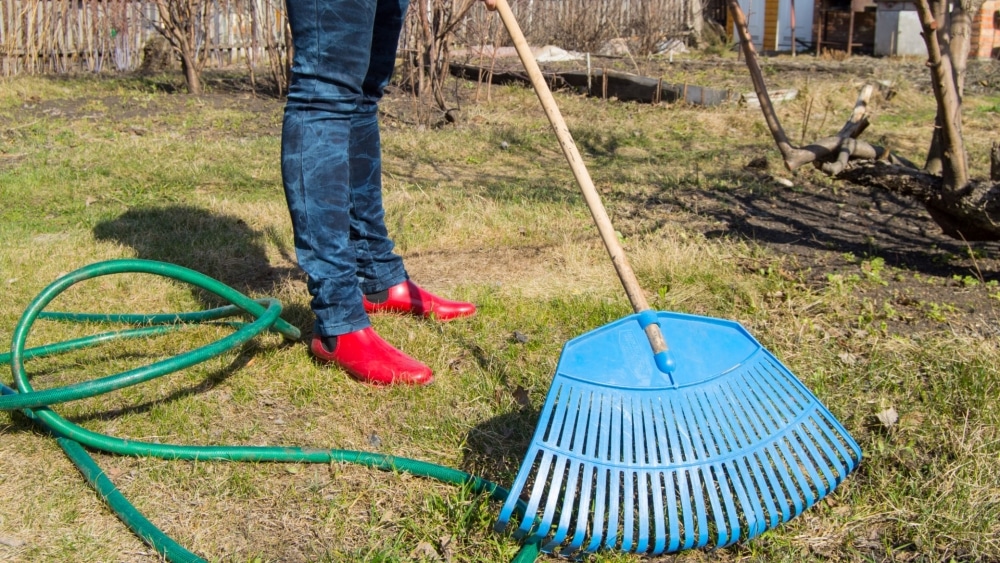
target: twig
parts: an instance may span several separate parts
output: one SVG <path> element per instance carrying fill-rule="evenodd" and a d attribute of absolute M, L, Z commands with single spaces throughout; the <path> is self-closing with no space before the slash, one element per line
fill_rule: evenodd
<path fill-rule="evenodd" d="M 808 125 L 811 114 L 811 111 L 814 99 L 814 96 L 810 96 L 807 102 L 805 116 L 803 124 L 802 131 L 800 138 L 800 144 L 805 144 L 805 137 L 807 133 Z"/>
<path fill-rule="evenodd" d="M 625 43 L 626 53 L 628 57 L 631 61 L 636 71 L 636 74 L 642 74 L 638 65 L 631 53 L 631 50 L 626 39 Z M 612 21 L 612 25 L 614 29 L 616 35 L 620 37 L 624 40 L 618 27 L 616 23 Z"/>
<path fill-rule="evenodd" d="M 964 236 L 961 231 L 957 231 L 962 240 L 966 245 L 969 256 L 973 263 L 977 277 L 980 283 L 985 283 L 984 277 L 980 269 L 973 250 L 971 246 Z"/>
<path fill-rule="evenodd" d="M 13 127 L 7 128 L 6 131 L 16 131 L 25 128 L 30 127 L 36 124 L 41 120 L 37 119 L 33 121 L 32 122 L 23 124 Z"/>

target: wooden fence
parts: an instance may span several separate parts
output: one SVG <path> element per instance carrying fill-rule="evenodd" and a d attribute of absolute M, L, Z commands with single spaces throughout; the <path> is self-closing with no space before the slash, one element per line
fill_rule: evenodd
<path fill-rule="evenodd" d="M 148 0 L 0 0 L 0 74 L 123 71 L 135 70 L 140 65 L 143 47 L 150 38 L 158 34 L 156 27 L 159 17 L 155 4 Z M 541 43 L 553 43 L 572 49 L 590 49 L 596 42 L 619 36 L 674 37 L 690 31 L 702 0 L 512 0 L 512 6 L 530 40 Z M 202 42 L 209 52 L 209 66 L 221 67 L 249 60 L 252 64 L 265 64 L 268 45 L 284 45 L 284 0 L 204 0 L 210 2 L 209 19 Z M 461 41 L 470 43 L 491 42 L 492 38 L 483 36 L 490 17 L 482 7 L 476 7 L 459 33 L 464 33 Z M 412 10 L 399 47 L 405 49 L 411 42 L 414 16 Z"/>
<path fill-rule="evenodd" d="M 154 2 L 131 0 L 0 0 L 0 74 L 7 76 L 20 73 L 55 73 L 79 71 L 127 71 L 136 69 L 141 62 L 143 47 L 150 38 L 158 35 L 159 14 Z M 205 0 L 210 2 L 209 14 L 202 45 L 209 50 L 210 66 L 226 66 L 242 60 L 264 61 L 267 43 L 283 43 L 284 0 Z"/>

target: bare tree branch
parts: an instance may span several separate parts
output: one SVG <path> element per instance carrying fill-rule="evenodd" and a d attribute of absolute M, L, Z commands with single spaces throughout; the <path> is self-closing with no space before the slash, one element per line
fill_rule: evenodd
<path fill-rule="evenodd" d="M 157 29 L 170 43 L 172 47 L 180 56 L 189 94 L 201 94 L 201 72 L 207 60 L 208 54 L 205 29 L 210 1 L 206 0 L 154 0 L 161 20 Z"/>
<path fill-rule="evenodd" d="M 947 34 L 938 35 L 939 25 L 933 14 L 944 21 L 943 0 L 916 0 L 928 50 L 940 126 L 936 132 L 934 141 L 940 144 L 944 174 L 938 175 L 919 169 L 910 162 L 895 156 L 885 149 L 862 141 L 857 138 L 868 126 L 867 110 L 873 88 L 867 85 L 860 92 L 851 116 L 838 133 L 800 148 L 793 146 L 784 132 L 767 92 L 763 77 L 738 0 L 727 0 L 765 120 L 789 170 L 810 163 L 830 174 L 854 183 L 881 188 L 920 201 L 946 235 L 966 240 L 1000 240 L 1000 185 L 986 182 L 974 182 L 969 180 L 964 145 L 961 136 L 961 104 L 952 70 L 949 51 L 942 52 L 942 45 L 949 46 Z M 1000 177 L 1000 148 L 994 147 L 994 177 Z"/>
<path fill-rule="evenodd" d="M 964 143 L 961 134 L 961 105 L 952 71 L 950 56 L 942 53 L 940 37 L 938 33 L 939 25 L 934 16 L 934 11 L 928 0 L 915 0 L 929 59 L 928 64 L 931 70 L 931 80 L 938 106 L 938 115 L 940 119 L 939 141 L 943 158 L 942 167 L 943 189 L 949 191 L 959 191 L 968 184 L 969 178 Z M 938 9 L 942 0 L 934 0 L 934 9 Z"/>

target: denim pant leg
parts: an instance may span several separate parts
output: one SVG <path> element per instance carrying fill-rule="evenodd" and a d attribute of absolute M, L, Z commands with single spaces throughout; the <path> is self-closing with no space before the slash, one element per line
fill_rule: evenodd
<path fill-rule="evenodd" d="M 385 225 L 382 199 L 380 138 L 377 114 L 373 112 L 356 115 L 352 120 L 350 153 L 352 206 L 350 239 L 357 263 L 358 283 L 362 292 L 368 294 L 376 293 L 393 286 L 407 279 L 402 259 L 393 252 L 394 244 L 388 233 Z"/>
<path fill-rule="evenodd" d="M 401 259 L 392 253 L 392 243 L 385 231 L 381 201 L 380 157 L 375 106 L 390 76 L 405 4 L 380 0 L 287 0 L 295 51 L 292 77 L 282 132 L 282 177 L 292 222 L 299 265 L 306 273 L 316 319 L 315 333 L 335 336 L 370 326 L 362 305 L 359 276 L 371 287 L 382 289 L 406 278 Z"/>
<path fill-rule="evenodd" d="M 369 66 L 362 85 L 362 94 L 357 112 L 352 122 L 351 142 L 352 190 L 354 194 L 354 209 L 351 238 L 355 248 L 361 290 L 367 294 L 376 293 L 408 279 L 402 261 L 393 251 L 394 245 L 387 232 L 382 201 L 381 164 L 381 151 L 377 112 L 377 105 L 393 73 L 399 37 L 408 5 L 408 0 L 377 0 Z"/>

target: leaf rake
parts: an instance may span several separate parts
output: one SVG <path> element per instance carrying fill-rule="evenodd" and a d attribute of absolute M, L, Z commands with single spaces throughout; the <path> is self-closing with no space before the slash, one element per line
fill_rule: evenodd
<path fill-rule="evenodd" d="M 515 536 L 540 545 L 544 551 L 573 556 L 605 549 L 654 555 L 711 545 L 721 547 L 756 536 L 794 517 L 831 492 L 861 462 L 861 449 L 841 424 L 790 371 L 736 322 L 650 309 L 573 140 L 506 0 L 496 0 L 497 8 L 560 143 L 632 305 L 636 313 L 575 338 L 564 347 L 533 438 L 496 525 L 498 531 L 513 527 Z M 526 497 L 526 510 L 516 510 L 520 497 Z"/>

